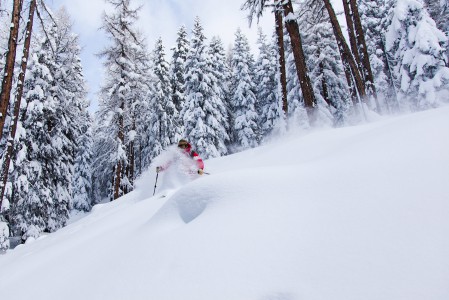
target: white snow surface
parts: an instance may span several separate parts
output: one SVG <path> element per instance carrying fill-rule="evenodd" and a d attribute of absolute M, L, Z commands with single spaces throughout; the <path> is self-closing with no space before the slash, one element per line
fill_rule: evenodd
<path fill-rule="evenodd" d="M 153 197 L 155 173 L 151 169 L 139 180 L 135 191 L 114 202 L 96 205 L 91 213 L 75 221 L 63 229 L 0 255 L 0 299 L 66 299 L 244 300 L 445 300 L 449 299 L 449 105 L 440 108 L 408 115 L 382 119 L 364 125 L 335 129 L 324 129 L 296 135 L 290 134 L 267 145 L 233 155 L 205 161 L 207 171 L 211 173 L 170 191 L 160 191 Z"/>

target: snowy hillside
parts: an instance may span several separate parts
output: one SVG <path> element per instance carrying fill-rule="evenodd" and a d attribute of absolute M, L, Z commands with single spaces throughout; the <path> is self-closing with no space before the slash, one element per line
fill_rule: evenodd
<path fill-rule="evenodd" d="M 317 131 L 303 135 L 290 136 L 271 144 L 234 155 L 206 161 L 206 171 L 212 173 L 167 194 L 166 198 L 152 197 L 155 175 L 153 171 L 146 173 L 139 181 L 135 191 L 114 202 L 95 206 L 90 214 L 53 234 L 19 247 L 0 256 L 0 299 L 143 299 L 166 300 L 382 300 L 448 300 L 449 294 L 449 106 L 437 109 L 383 120 L 359 126 Z"/>

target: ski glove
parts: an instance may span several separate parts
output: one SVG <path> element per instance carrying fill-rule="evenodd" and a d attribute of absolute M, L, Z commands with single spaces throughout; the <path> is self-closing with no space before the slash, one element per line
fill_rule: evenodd
<path fill-rule="evenodd" d="M 198 169 L 198 173 L 199 175 L 203 175 L 204 171 L 202 169 Z"/>
<path fill-rule="evenodd" d="M 158 167 L 160 166 L 156 167 L 156 171 L 158 174 L 161 170 L 162 172 L 162 167 Z"/>

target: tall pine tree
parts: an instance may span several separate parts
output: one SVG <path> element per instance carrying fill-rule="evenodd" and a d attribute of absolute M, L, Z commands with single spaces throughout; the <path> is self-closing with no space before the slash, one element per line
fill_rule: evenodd
<path fill-rule="evenodd" d="M 223 114 L 225 110 L 223 101 L 220 97 L 220 91 L 217 79 L 212 69 L 212 62 L 206 42 L 206 38 L 199 18 L 196 18 L 195 21 L 190 44 L 190 50 L 187 56 L 185 68 L 185 90 L 186 102 L 182 114 L 184 122 L 186 138 L 191 142 L 193 146 L 204 158 L 217 157 L 225 153 L 224 144 L 227 138 L 226 126 L 227 118 Z"/>
<path fill-rule="evenodd" d="M 54 60 L 50 53 L 50 42 L 40 37 L 42 44 L 37 43 L 30 58 L 28 75 L 24 84 L 26 92 L 26 103 L 18 131 L 18 142 L 15 149 L 13 171 L 10 177 L 14 187 L 11 195 L 10 224 L 15 235 L 20 235 L 24 241 L 30 237 L 38 237 L 40 233 L 47 229 L 48 219 L 48 213 L 53 202 L 50 196 L 52 192 L 52 187 L 45 161 L 54 159 L 52 152 L 50 130 L 54 127 L 45 117 L 55 110 L 56 103 L 50 93 L 53 79 L 51 70 L 56 68 L 53 64 Z"/>
<path fill-rule="evenodd" d="M 421 0 L 398 0 L 394 12 L 392 21 L 387 34 L 386 46 L 395 62 L 394 73 L 399 74 L 397 80 L 399 94 L 399 98 L 402 109 L 420 110 L 436 106 L 440 97 L 447 97 L 449 74 L 449 70 L 445 65 L 446 61 L 445 48 L 443 47 L 447 42 L 447 38 L 444 33 L 437 28 L 435 23 L 424 7 Z"/>
<path fill-rule="evenodd" d="M 152 90 L 150 94 L 150 103 L 151 111 L 149 123 L 150 123 L 149 133 L 150 143 L 150 159 L 151 159 L 157 156 L 172 143 L 174 143 L 177 135 L 175 129 L 174 121 L 177 115 L 176 108 L 172 100 L 171 90 L 169 75 L 169 66 L 165 58 L 165 53 L 161 37 L 157 40 L 153 55 L 153 65 L 154 79 L 152 83 Z"/>
<path fill-rule="evenodd" d="M 323 124 L 336 125 L 342 125 L 348 120 L 348 116 L 352 108 L 352 104 L 348 96 L 350 93 L 344 74 L 343 66 L 339 52 L 337 42 L 332 32 L 332 27 L 329 21 L 329 15 L 322 5 L 317 5 L 316 1 L 310 1 L 303 4 L 311 10 L 304 8 L 304 13 L 300 18 L 301 30 L 307 34 L 304 35 L 305 45 L 305 50 L 310 70 L 310 74 L 317 99 L 318 111 L 318 117 Z"/>
<path fill-rule="evenodd" d="M 223 43 L 219 37 L 213 37 L 209 45 L 210 65 L 210 69 L 211 75 L 215 77 L 216 82 L 215 89 L 215 93 L 217 96 L 217 101 L 211 103 L 216 111 L 216 118 L 220 125 L 214 125 L 217 135 L 214 141 L 214 144 L 219 154 L 217 155 L 226 155 L 228 152 L 227 145 L 230 141 L 229 133 L 230 129 L 230 106 L 229 101 L 230 93 L 229 89 L 230 77 L 231 76 L 229 66 L 226 60 L 226 55 Z"/>
<path fill-rule="evenodd" d="M 170 66 L 170 82 L 172 89 L 172 100 L 175 106 L 177 115 L 174 121 L 176 135 L 175 139 L 178 140 L 182 138 L 184 130 L 183 123 L 181 116 L 181 111 L 184 105 L 185 101 L 185 82 L 184 78 L 185 68 L 185 64 L 187 56 L 189 49 L 189 43 L 187 35 L 187 31 L 185 26 L 181 26 L 177 33 L 176 45 L 172 50 L 172 58 Z"/>
<path fill-rule="evenodd" d="M 74 175 L 72 183 L 73 196 L 72 205 L 73 209 L 81 211 L 90 211 L 93 204 L 92 169 L 93 154 L 92 149 L 93 140 L 92 131 L 92 124 L 93 122 L 89 113 L 85 112 L 79 116 L 79 121 L 83 125 L 77 139 L 77 145 L 74 168 Z"/>
<path fill-rule="evenodd" d="M 370 55 L 370 60 L 373 72 L 374 80 L 377 91 L 378 99 L 381 107 L 381 111 L 392 113 L 398 110 L 397 103 L 397 97 L 394 85 L 393 76 L 391 73 L 390 64 L 385 46 L 385 34 L 387 31 L 387 26 L 390 3 L 385 1 L 369 0 L 361 0 L 359 6 L 363 27 L 366 37 L 367 49 Z"/>
<path fill-rule="evenodd" d="M 71 32 L 71 23 L 66 13 L 63 9 L 52 18 L 55 22 L 45 26 L 45 35 L 39 40 L 32 55 L 29 70 L 29 76 L 25 81 L 26 100 L 21 117 L 19 142 L 15 155 L 12 180 L 13 184 L 11 222 L 16 233 L 22 235 L 24 239 L 37 236 L 43 231 L 55 231 L 66 224 L 72 203 L 72 189 L 73 167 L 75 159 L 78 138 L 81 133 L 80 115 L 86 114 L 85 96 L 86 92 L 79 56 L 80 50 L 77 37 Z"/>
<path fill-rule="evenodd" d="M 254 62 L 250 50 L 249 44 L 247 39 L 239 28 L 235 34 L 234 46 L 232 54 L 231 65 L 232 72 L 231 89 L 232 92 L 230 101 L 234 118 L 233 129 L 233 139 L 234 143 L 238 149 L 245 149 L 258 146 L 261 139 L 259 125 L 258 115 L 256 111 L 256 102 L 254 76 Z"/>
<path fill-rule="evenodd" d="M 287 52 L 286 59 L 287 99 L 288 99 L 288 116 L 287 121 L 290 128 L 297 128 L 306 129 L 310 127 L 310 123 L 307 114 L 299 83 L 298 78 L 295 73 L 297 73 L 293 55 L 291 52 L 291 48 L 288 35 L 284 33 L 285 44 L 286 54 Z"/>
<path fill-rule="evenodd" d="M 283 118 L 285 117 L 282 108 L 282 99 L 280 96 L 280 90 L 278 60 L 278 52 L 276 43 L 268 43 L 266 36 L 259 28 L 257 44 L 259 48 L 259 55 L 256 62 L 255 71 L 256 95 L 257 100 L 256 105 L 256 109 L 259 116 L 259 125 L 262 137 L 268 136 L 276 127 L 281 126 Z"/>

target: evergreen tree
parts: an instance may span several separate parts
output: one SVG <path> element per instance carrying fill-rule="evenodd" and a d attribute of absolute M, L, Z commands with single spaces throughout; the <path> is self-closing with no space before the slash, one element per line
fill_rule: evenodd
<path fill-rule="evenodd" d="M 437 26 L 440 30 L 444 32 L 447 37 L 449 36 L 449 0 L 423 0 L 431 16 L 435 21 Z M 446 46 L 446 56 L 449 56 L 449 46 L 446 42 L 445 48 Z M 446 66 L 449 66 L 449 61 L 446 61 Z"/>
<path fill-rule="evenodd" d="M 80 115 L 80 123 L 85 124 L 81 127 L 82 131 L 78 137 L 76 155 L 74 167 L 74 175 L 72 183 L 73 193 L 72 208 L 81 211 L 90 211 L 93 203 L 92 178 L 92 162 L 93 158 L 92 147 L 93 140 L 92 133 L 92 121 L 90 116 L 86 111 L 84 115 Z"/>
<path fill-rule="evenodd" d="M 51 147 L 51 138 L 49 129 L 53 128 L 51 122 L 46 120 L 46 116 L 54 111 L 56 104 L 53 98 L 49 95 L 53 79 L 50 71 L 56 67 L 51 65 L 54 61 L 50 53 L 49 42 L 43 39 L 42 45 L 38 44 L 30 57 L 28 75 L 24 83 L 26 91 L 26 106 L 22 121 L 19 125 L 17 146 L 14 158 L 13 172 L 10 176 L 14 186 L 14 192 L 11 196 L 12 200 L 10 223 L 15 235 L 21 235 L 24 240 L 30 237 L 36 237 L 47 228 L 48 216 L 53 200 L 50 196 L 53 188 L 45 163 L 47 159 L 55 158 Z"/>
<path fill-rule="evenodd" d="M 287 91 L 288 107 L 288 123 L 290 128 L 294 128 L 298 127 L 302 129 L 306 129 L 310 127 L 310 125 L 307 114 L 302 95 L 301 87 L 300 87 L 298 78 L 296 75 L 297 73 L 293 55 L 291 52 L 291 48 L 288 35 L 284 34 L 286 54 Z"/>
<path fill-rule="evenodd" d="M 306 64 L 306 60 L 303 48 L 302 38 L 300 32 L 297 21 L 294 16 L 293 3 L 291 0 L 279 1 L 281 0 L 275 0 L 274 4 L 279 8 L 273 12 L 280 10 L 283 12 L 286 31 L 288 32 L 291 48 L 290 48 L 294 58 L 295 68 L 297 72 L 298 81 L 301 87 L 304 105 L 308 116 L 311 122 L 315 119 L 314 114 L 314 109 L 316 105 L 316 101 L 311 82 L 308 73 L 308 68 Z M 258 17 L 262 16 L 264 9 L 270 5 L 269 1 L 265 0 L 245 0 L 242 8 L 250 11 L 249 17 L 250 22 L 254 16 Z"/>
<path fill-rule="evenodd" d="M 355 57 L 349 47 L 345 37 L 343 34 L 340 24 L 332 4 L 330 0 L 322 0 L 327 11 L 339 49 L 340 55 L 341 56 L 348 84 L 351 90 L 352 100 L 354 104 L 355 104 L 359 98 L 363 103 L 367 103 L 369 93 L 367 93 L 366 84 L 364 80 L 363 75 Z"/>
<path fill-rule="evenodd" d="M 286 32 L 284 32 L 284 45 L 286 56 L 285 55 L 286 63 L 286 85 L 287 95 L 288 109 L 287 122 L 288 128 L 296 128 L 298 127 L 303 129 L 311 127 L 310 125 L 302 96 L 301 88 L 298 80 L 295 63 L 294 62 L 294 57 L 291 51 L 291 44 L 289 40 L 290 38 Z"/>
<path fill-rule="evenodd" d="M 370 60 L 373 72 L 374 80 L 376 86 L 379 102 L 381 106 L 381 111 L 385 111 L 392 112 L 397 111 L 397 100 L 393 80 L 385 47 L 385 32 L 387 32 L 389 11 L 392 4 L 391 1 L 361 0 L 359 6 L 362 19 L 363 28 L 366 36 L 367 48 L 370 55 Z"/>
<path fill-rule="evenodd" d="M 5 205 L 5 188 L 10 187 L 8 179 L 12 157 L 16 140 L 16 136 L 24 88 L 23 85 L 27 68 L 33 29 L 33 23 L 36 6 L 36 0 L 32 0 L 29 2 L 28 17 L 25 30 L 22 53 L 22 57 L 20 63 L 19 74 L 16 80 L 16 89 L 14 93 L 14 101 L 9 102 L 10 110 L 9 108 L 10 114 L 2 116 L 2 122 L 7 120 L 8 124 L 6 125 L 8 136 L 0 138 L 0 145 L 4 150 L 2 154 L 0 191 L 0 217 L 3 212 L 3 208 L 10 205 Z M 8 70 L 5 70 L 7 74 L 4 79 L 2 89 L 2 96 L 4 96 L 3 92 L 8 89 L 8 84 L 6 78 L 12 79 L 13 76 L 13 72 L 8 73 Z M 8 69 L 8 60 L 10 57 L 11 47 L 9 47 L 9 51 L 6 56 L 5 68 Z M 18 23 L 17 26 L 8 26 L 11 28 L 11 32 L 9 41 L 11 42 L 12 27 L 18 27 Z M 13 43 L 17 43 L 16 39 Z M 8 46 L 12 46 L 10 42 Z"/>
<path fill-rule="evenodd" d="M 446 58 L 443 46 L 447 41 L 447 37 L 437 28 L 435 23 L 430 17 L 420 0 L 398 0 L 397 4 L 394 10 L 393 18 L 387 34 L 386 46 L 390 53 L 396 63 L 394 67 L 395 72 L 398 76 L 399 99 L 403 109 L 419 110 L 434 107 L 448 89 L 449 69 L 445 67 Z"/>
<path fill-rule="evenodd" d="M 219 37 L 213 37 L 209 45 L 210 65 L 210 72 L 215 77 L 216 83 L 215 92 L 218 98 L 217 101 L 213 102 L 212 104 L 216 112 L 216 118 L 220 125 L 214 125 L 217 135 L 216 139 L 214 140 L 214 144 L 220 156 L 228 153 L 227 145 L 230 141 L 229 133 L 230 129 L 230 116 L 231 110 L 229 102 L 230 93 L 229 88 L 230 78 L 231 76 L 229 66 L 226 59 L 226 55 L 223 43 Z"/>
<path fill-rule="evenodd" d="M 185 64 L 187 56 L 189 49 L 189 40 L 188 42 L 186 27 L 182 25 L 177 34 L 176 46 L 172 49 L 173 53 L 171 62 L 170 67 L 170 82 L 172 89 L 172 100 L 175 106 L 177 115 L 175 122 L 176 133 L 175 140 L 178 140 L 182 138 L 184 130 L 183 125 L 183 121 L 181 118 L 180 114 L 185 102 L 185 82 L 184 78 L 185 68 Z"/>
<path fill-rule="evenodd" d="M 169 75 L 169 66 L 165 59 L 165 53 L 161 38 L 159 38 L 156 44 L 153 54 L 153 71 L 155 76 L 152 88 L 150 100 L 151 113 L 149 122 L 150 124 L 150 131 L 149 135 L 150 139 L 150 159 L 151 159 L 157 156 L 171 144 L 175 142 L 176 135 L 174 121 L 176 117 L 176 109 L 172 99 L 171 89 Z"/>
<path fill-rule="evenodd" d="M 308 33 L 304 35 L 305 47 L 305 52 L 308 59 L 308 64 L 317 102 L 319 114 L 317 116 L 322 123 L 332 125 L 332 124 L 341 125 L 345 123 L 351 110 L 351 103 L 348 96 L 350 94 L 348 86 L 345 79 L 343 67 L 339 53 L 338 47 L 327 12 L 321 5 L 316 6 L 316 2 L 304 2 L 311 10 L 304 9 L 305 13 L 301 17 L 299 21 L 302 27 L 302 31 Z"/>
<path fill-rule="evenodd" d="M 69 155 L 66 174 L 62 174 L 64 181 L 64 189 L 68 191 L 70 199 L 72 199 L 72 187 L 75 161 L 80 149 L 82 142 L 84 147 L 89 147 L 90 141 L 86 138 L 80 140 L 84 133 L 90 129 L 92 123 L 87 111 L 88 105 L 86 98 L 87 93 L 80 58 L 81 50 L 79 46 L 78 36 L 72 33 L 72 22 L 64 8 L 57 12 L 56 17 L 58 21 L 58 33 L 56 43 L 55 41 L 57 55 L 56 62 L 59 67 L 55 77 L 57 81 L 58 91 L 60 102 L 59 110 L 55 113 L 58 117 L 56 126 L 61 130 L 61 135 L 65 137 L 67 141 L 63 150 L 64 153 Z M 84 166 L 86 169 L 90 168 L 89 164 Z"/>
<path fill-rule="evenodd" d="M 234 117 L 233 132 L 234 143 L 239 149 L 244 149 L 257 146 L 260 141 L 260 133 L 258 125 L 259 120 L 256 110 L 256 97 L 254 93 L 255 87 L 253 69 L 253 60 L 247 38 L 243 34 L 239 28 L 235 34 L 234 44 L 231 63 L 232 74 L 231 87 L 232 94 L 231 97 L 231 105 Z"/>
<path fill-rule="evenodd" d="M 190 50 L 187 56 L 185 68 L 185 76 L 186 90 L 185 88 L 186 102 L 182 114 L 184 122 L 186 136 L 195 148 L 204 158 L 215 157 L 225 154 L 227 150 L 224 146 L 227 139 L 226 124 L 227 120 L 223 113 L 225 111 L 223 101 L 220 97 L 220 89 L 214 73 L 212 70 L 212 61 L 206 44 L 202 26 L 198 17 L 194 22 L 193 34 L 190 45 Z"/>
<path fill-rule="evenodd" d="M 256 105 L 256 110 L 259 116 L 259 126 L 263 137 L 267 136 L 272 132 L 275 127 L 280 126 L 280 122 L 284 116 L 282 109 L 281 97 L 280 96 L 278 57 L 276 41 L 270 44 L 266 40 L 266 35 L 264 35 L 261 29 L 259 29 L 257 42 L 259 47 L 259 56 L 256 62 L 255 71 L 256 95 L 257 100 Z"/>
<path fill-rule="evenodd" d="M 448 0 L 424 0 L 424 4 L 430 15 L 434 20 L 436 22 L 437 26 L 439 29 L 447 34 L 449 33 L 449 4 Z"/>
<path fill-rule="evenodd" d="M 134 88 L 135 97 L 132 104 L 132 113 L 131 118 L 133 121 L 134 129 L 129 133 L 130 138 L 133 138 L 135 157 L 134 156 L 135 166 L 135 177 L 139 176 L 151 163 L 151 158 L 150 154 L 151 150 L 150 137 L 150 120 L 152 111 L 151 106 L 151 96 L 153 84 L 156 80 L 156 77 L 153 72 L 153 62 L 147 57 L 146 53 L 147 53 L 145 45 L 141 43 L 141 49 L 138 51 L 135 62 L 139 80 L 135 82 L 135 90 Z"/>
<path fill-rule="evenodd" d="M 9 239 L 9 228 L 6 222 L 2 219 L 0 219 L 0 252 L 8 250 L 10 246 Z"/>
<path fill-rule="evenodd" d="M 151 98 L 152 83 L 155 79 L 150 69 L 146 71 L 146 79 L 140 83 L 141 87 L 137 89 L 141 95 L 138 99 L 135 99 L 134 112 L 135 126 L 136 124 L 134 141 L 135 143 L 135 177 L 137 177 L 151 164 L 151 158 L 150 154 L 152 150 L 150 142 L 150 121 L 152 111 L 150 102 Z"/>
<path fill-rule="evenodd" d="M 41 38 L 31 58 L 29 70 L 29 75 L 25 81 L 26 99 L 19 128 L 19 142 L 15 152 L 12 179 L 14 189 L 12 195 L 13 201 L 11 222 L 16 233 L 23 234 L 23 238 L 36 237 L 43 231 L 54 231 L 64 226 L 67 222 L 72 201 L 72 192 L 71 188 L 77 139 L 81 132 L 80 123 L 80 115 L 85 114 L 85 86 L 79 56 L 80 50 L 77 37 L 71 32 L 71 23 L 66 13 L 62 10 L 52 19 L 56 22 L 46 26 L 44 38 Z"/>

